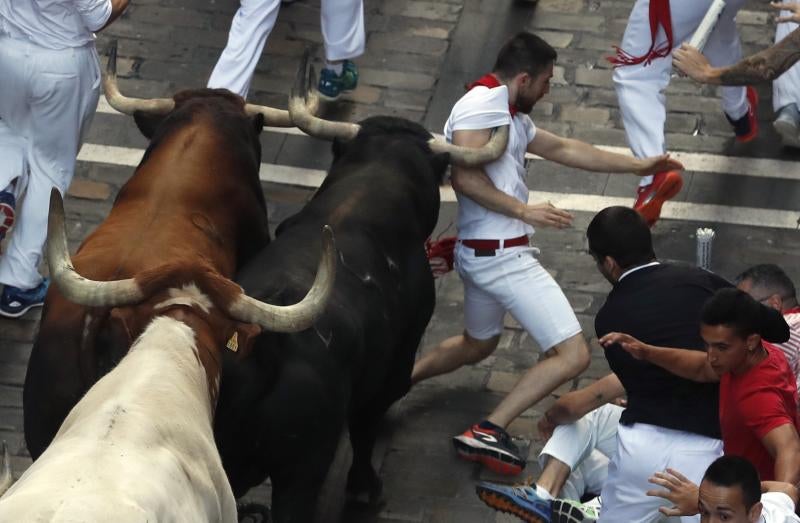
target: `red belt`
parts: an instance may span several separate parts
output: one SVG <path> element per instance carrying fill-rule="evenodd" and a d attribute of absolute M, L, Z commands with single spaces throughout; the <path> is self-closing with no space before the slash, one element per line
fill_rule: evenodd
<path fill-rule="evenodd" d="M 490 239 L 471 239 L 461 240 L 462 244 L 477 251 L 494 251 L 502 247 L 505 248 L 527 245 L 530 243 L 527 234 L 519 237 L 504 240 Z"/>

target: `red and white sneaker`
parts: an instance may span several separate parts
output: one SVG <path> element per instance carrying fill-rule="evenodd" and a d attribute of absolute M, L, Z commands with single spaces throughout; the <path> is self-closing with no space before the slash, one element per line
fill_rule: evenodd
<path fill-rule="evenodd" d="M 519 455 L 519 449 L 513 443 L 509 434 L 504 429 L 487 429 L 477 423 L 461 434 L 453 438 L 453 444 L 460 457 L 465 460 L 478 462 L 497 473 L 508 475 L 517 475 L 522 471 L 526 463 Z"/>
<path fill-rule="evenodd" d="M 655 174 L 652 183 L 646 186 L 640 186 L 638 189 L 638 195 L 633 207 L 637 211 L 644 217 L 649 226 L 653 226 L 657 222 L 660 217 L 660 213 L 664 202 L 676 196 L 681 190 L 683 183 L 683 179 L 678 171 L 666 171 Z"/>
<path fill-rule="evenodd" d="M 746 86 L 746 95 L 749 106 L 747 113 L 736 121 L 726 114 L 726 117 L 734 129 L 735 137 L 736 141 L 740 143 L 746 143 L 755 139 L 758 134 L 758 127 L 757 110 L 759 102 L 756 90 L 751 86 Z"/>

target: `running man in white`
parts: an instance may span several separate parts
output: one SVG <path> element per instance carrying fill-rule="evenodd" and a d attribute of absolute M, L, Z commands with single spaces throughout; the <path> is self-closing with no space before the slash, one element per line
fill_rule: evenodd
<path fill-rule="evenodd" d="M 0 258 L 0 283 L 4 284 L 0 304 L 0 316 L 20 317 L 31 308 L 42 305 L 49 282 L 37 272 L 47 229 L 47 221 L 51 188 L 57 187 L 63 195 L 67 190 L 74 174 L 76 158 L 97 106 L 101 79 L 99 63 L 94 44 L 96 32 L 107 26 L 121 14 L 128 5 L 128 0 L 0 0 L 0 241 L 12 225 L 16 224 L 6 252 Z M 21 208 L 17 209 L 17 200 L 24 191 L 25 195 Z"/>
<path fill-rule="evenodd" d="M 207 87 L 212 88 L 225 88 L 247 99 L 253 75 L 268 37 L 276 22 L 281 4 L 281 0 L 240 0 L 240 6 L 233 18 L 226 46 L 212 72 Z M 358 81 L 358 69 L 351 60 L 364 54 L 365 46 L 363 0 L 321 0 L 321 30 L 325 45 L 326 66 L 321 70 L 318 91 L 324 99 L 335 100 L 344 92 L 356 89 Z"/>
<path fill-rule="evenodd" d="M 536 258 L 536 250 L 528 245 L 534 226 L 563 228 L 572 224 L 572 215 L 546 202 L 529 205 L 524 156 L 526 151 L 558 163 L 585 170 L 646 175 L 667 170 L 681 169 L 682 165 L 665 154 L 639 159 L 603 151 L 578 140 L 563 138 L 536 127 L 528 115 L 537 101 L 548 93 L 556 51 L 538 36 L 523 32 L 511 38 L 501 49 L 492 73 L 481 78 L 455 105 L 445 127 L 445 134 L 455 145 L 478 147 L 488 142 L 493 128 L 511 124 L 509 143 L 504 155 L 497 160 L 480 168 L 452 168 L 452 184 L 458 198 L 458 240 L 455 250 L 456 267 L 464 285 L 465 330 L 463 334 L 447 339 L 425 353 L 415 366 L 412 375 L 413 383 L 480 361 L 496 350 L 503 327 L 503 318 L 508 310 L 544 351 L 554 354 L 530 369 L 489 416 L 453 439 L 460 457 L 481 463 L 500 473 L 517 474 L 526 465 L 505 429 L 514 419 L 563 383 L 582 372 L 589 364 L 590 352 L 576 317 L 562 290 Z"/>
<path fill-rule="evenodd" d="M 666 115 L 664 92 L 670 82 L 672 66 L 672 49 L 691 37 L 713 0 L 637 0 L 631 13 L 617 56 L 610 60 L 616 65 L 613 78 L 628 143 L 635 155 L 640 158 L 662 154 L 666 149 L 664 130 Z M 672 169 L 641 178 L 634 207 L 652 226 L 659 218 L 663 203 L 677 195 L 683 184 L 680 174 Z M 704 51 L 714 66 L 733 64 L 741 58 L 741 47 L 734 17 L 745 0 L 726 0 L 726 5 Z M 756 115 L 757 99 L 754 88 L 726 87 L 722 89 L 722 107 L 733 128 L 737 142 L 747 142 L 755 138 L 758 132 Z"/>

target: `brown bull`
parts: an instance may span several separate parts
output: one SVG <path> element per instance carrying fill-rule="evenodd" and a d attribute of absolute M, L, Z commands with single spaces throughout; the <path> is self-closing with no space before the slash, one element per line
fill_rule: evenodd
<path fill-rule="evenodd" d="M 112 107 L 135 116 L 139 128 L 152 140 L 138 168 L 120 191 L 107 219 L 84 240 L 73 260 L 78 273 L 94 281 L 121 280 L 169 267 L 173 274 L 211 273 L 224 278 L 231 278 L 238 267 L 269 242 L 265 201 L 259 184 L 260 149 L 259 134 L 266 120 L 272 125 L 288 125 L 290 121 L 285 112 L 245 104 L 243 99 L 225 90 L 204 89 L 179 92 L 172 100 L 137 100 L 121 96 L 116 86 L 114 49 L 104 87 Z M 39 335 L 34 345 L 27 370 L 23 398 L 26 443 L 35 460 L 50 443 L 67 414 L 93 384 L 115 366 L 154 315 L 152 300 L 135 306 L 113 307 L 102 301 L 83 306 L 72 303 L 57 286 L 52 286 L 45 303 Z"/>

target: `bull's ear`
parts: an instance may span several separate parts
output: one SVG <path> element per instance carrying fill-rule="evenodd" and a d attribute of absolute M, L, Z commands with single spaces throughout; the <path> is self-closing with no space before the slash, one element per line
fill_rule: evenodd
<path fill-rule="evenodd" d="M 443 153 L 437 153 L 433 154 L 432 165 L 441 186 L 443 182 L 446 171 L 450 163 L 450 154 L 445 152 Z"/>
<path fill-rule="evenodd" d="M 258 113 L 251 117 L 252 124 L 256 134 L 257 135 L 261 133 L 265 124 L 265 119 L 263 114 Z"/>
<path fill-rule="evenodd" d="M 165 115 L 154 115 L 142 112 L 143 111 L 135 111 L 133 116 L 137 126 L 141 133 L 148 139 L 152 139 L 156 129 L 158 128 L 165 117 Z"/>
<path fill-rule="evenodd" d="M 230 336 L 226 344 L 226 349 L 236 353 L 236 358 L 241 359 L 247 357 L 252 350 L 256 339 L 263 329 L 258 325 L 246 323 L 235 323 Z"/>

